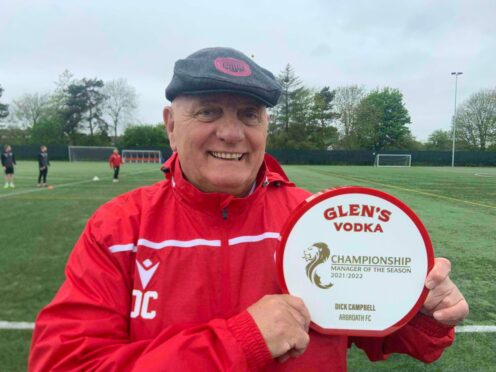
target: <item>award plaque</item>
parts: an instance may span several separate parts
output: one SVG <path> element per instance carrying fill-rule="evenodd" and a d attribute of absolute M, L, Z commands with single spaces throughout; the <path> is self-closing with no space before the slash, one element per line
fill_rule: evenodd
<path fill-rule="evenodd" d="M 374 189 L 350 186 L 327 190 L 311 196 L 294 211 L 284 226 L 276 256 L 280 285 L 284 292 L 302 298 L 310 313 L 312 322 L 311 327 L 320 333 L 356 336 L 384 336 L 402 327 L 420 310 L 428 292 L 424 285 L 425 278 L 433 265 L 433 251 L 428 232 L 420 220 L 408 206 L 391 195 Z"/>

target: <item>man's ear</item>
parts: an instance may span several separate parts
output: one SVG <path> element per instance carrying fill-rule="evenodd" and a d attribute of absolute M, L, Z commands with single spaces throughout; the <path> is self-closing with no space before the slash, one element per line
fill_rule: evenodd
<path fill-rule="evenodd" d="M 174 136 L 174 120 L 173 116 L 172 107 L 170 106 L 166 106 L 163 111 L 163 117 L 165 128 L 167 132 L 168 137 L 170 146 L 173 151 L 177 151 L 177 149 Z"/>

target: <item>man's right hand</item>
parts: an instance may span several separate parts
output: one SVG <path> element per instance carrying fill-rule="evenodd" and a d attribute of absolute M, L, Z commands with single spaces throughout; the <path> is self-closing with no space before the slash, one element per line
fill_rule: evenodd
<path fill-rule="evenodd" d="M 255 321 L 273 357 L 282 362 L 286 361 L 290 356 L 294 358 L 300 356 L 306 349 L 310 340 L 308 333 L 310 321 L 310 315 L 304 303 L 300 298 L 288 295 L 268 295 L 265 296 L 247 309 Z"/>

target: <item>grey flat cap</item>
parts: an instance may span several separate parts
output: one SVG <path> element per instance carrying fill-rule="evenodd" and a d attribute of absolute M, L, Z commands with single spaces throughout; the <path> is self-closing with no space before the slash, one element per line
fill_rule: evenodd
<path fill-rule="evenodd" d="M 166 89 L 166 98 L 171 102 L 178 96 L 182 94 L 189 94 L 193 95 L 209 93 L 219 93 L 223 92 L 244 94 L 252 97 L 271 107 L 277 104 L 281 91 L 281 87 L 272 73 L 256 64 L 253 60 L 242 53 L 231 48 L 216 47 L 203 49 L 192 54 L 185 59 L 178 60 L 175 64 L 173 77 Z"/>

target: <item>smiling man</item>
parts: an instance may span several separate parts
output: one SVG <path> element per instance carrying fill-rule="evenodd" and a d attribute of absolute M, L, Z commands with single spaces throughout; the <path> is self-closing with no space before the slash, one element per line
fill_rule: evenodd
<path fill-rule="evenodd" d="M 468 314 L 468 307 L 462 295 L 449 278 L 450 263 L 439 258 L 425 282 L 430 291 L 422 310 L 403 328 L 383 338 L 356 338 L 341 336 L 325 336 L 309 330 L 310 316 L 302 299 L 280 293 L 274 258 L 282 227 L 291 212 L 310 194 L 291 183 L 275 160 L 265 153 L 268 124 L 267 108 L 277 103 L 282 90 L 273 75 L 236 50 L 225 48 L 211 48 L 201 50 L 176 63 L 172 80 L 166 90 L 166 97 L 173 103 L 162 111 L 173 154 L 162 167 L 167 179 L 154 185 L 140 188 L 118 197 L 99 208 L 89 220 L 68 261 L 65 282 L 51 303 L 41 311 L 36 321 L 29 366 L 31 371 L 60 370 L 141 371 L 237 371 L 265 369 L 283 371 L 346 371 L 347 348 L 353 343 L 364 350 L 371 360 L 383 360 L 392 352 L 405 353 L 427 362 L 437 359 L 454 338 L 453 326 Z"/>
<path fill-rule="evenodd" d="M 183 172 L 188 175 L 188 180 L 201 191 L 208 192 L 221 192 L 230 194 L 240 197 L 245 196 L 255 185 L 255 180 L 264 158 L 268 124 L 268 116 L 265 105 L 250 97 L 237 94 L 216 93 L 206 96 L 181 96 L 173 100 L 172 107 L 165 108 L 164 117 L 172 149 L 178 153 L 179 159 Z"/>

